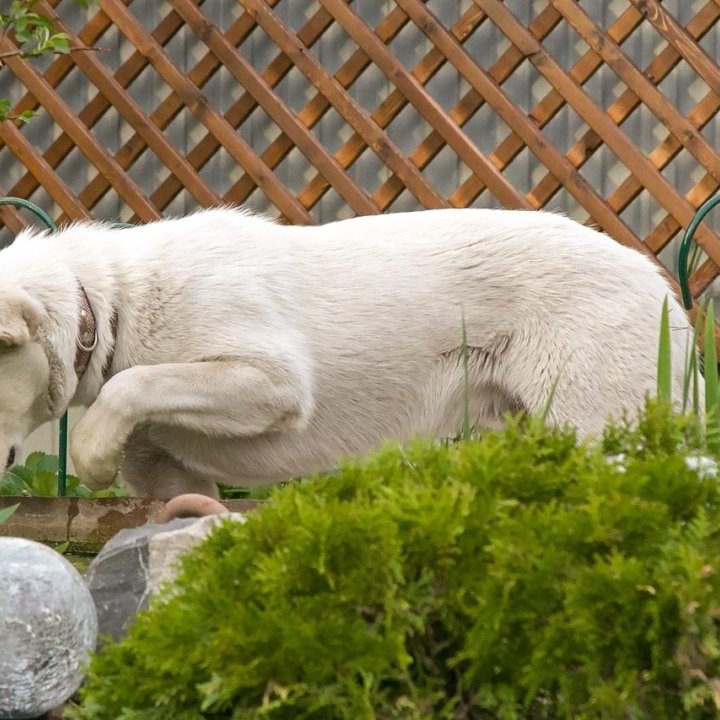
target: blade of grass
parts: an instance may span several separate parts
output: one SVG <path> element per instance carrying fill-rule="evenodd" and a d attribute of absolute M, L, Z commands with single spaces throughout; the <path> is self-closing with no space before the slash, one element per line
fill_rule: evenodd
<path fill-rule="evenodd" d="M 562 374 L 564 371 L 572 356 L 572 351 L 563 363 L 562 363 L 550 389 L 548 396 L 540 416 L 541 422 L 546 423 L 550 413 L 552 406 Z"/>
<path fill-rule="evenodd" d="M 472 428 L 470 422 L 469 395 L 469 355 L 467 339 L 466 323 L 463 310 L 462 319 L 462 354 L 464 378 L 464 412 L 463 419 L 462 440 L 470 440 L 472 436 Z"/>
<path fill-rule="evenodd" d="M 698 377 L 699 371 L 697 359 L 697 354 L 698 340 L 702 323 L 702 312 L 698 312 L 692 335 L 689 341 L 686 349 L 685 368 L 683 379 L 683 403 L 682 407 L 683 413 L 688 412 L 688 404 L 690 389 L 692 386 L 693 394 L 693 400 L 692 409 L 693 413 L 698 414 L 699 410 L 698 385 Z"/>
<path fill-rule="evenodd" d="M 705 317 L 704 338 L 704 361 L 706 420 L 707 425 L 706 432 L 708 448 L 714 452 L 720 451 L 719 403 L 720 393 L 714 330 L 715 326 L 713 302 L 709 300 Z"/>
<path fill-rule="evenodd" d="M 671 352 L 670 329 L 668 301 L 666 296 L 663 302 L 661 314 L 660 332 L 657 367 L 657 396 L 661 403 L 669 404 L 672 402 L 671 371 Z"/>
<path fill-rule="evenodd" d="M 4 523 L 4 522 L 10 518 L 19 507 L 19 503 L 5 508 L 0 509 L 0 524 Z"/>

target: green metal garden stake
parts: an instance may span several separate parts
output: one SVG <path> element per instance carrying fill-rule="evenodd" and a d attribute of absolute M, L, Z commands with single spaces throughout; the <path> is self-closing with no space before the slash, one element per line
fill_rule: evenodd
<path fill-rule="evenodd" d="M 716 205 L 720 204 L 720 195 L 711 198 L 704 202 L 696 212 L 687 228 L 680 245 L 678 256 L 678 278 L 681 290 L 683 304 L 686 309 L 691 309 L 693 301 L 689 285 L 689 275 L 688 258 L 696 230 L 705 217 Z"/>

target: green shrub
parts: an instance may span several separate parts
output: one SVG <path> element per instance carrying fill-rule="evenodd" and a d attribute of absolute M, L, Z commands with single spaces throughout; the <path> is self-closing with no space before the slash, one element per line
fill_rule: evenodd
<path fill-rule="evenodd" d="M 572 433 L 514 420 L 506 430 L 449 446 L 418 444 L 406 451 L 390 446 L 363 464 L 346 464 L 337 475 L 287 486 L 243 525 L 224 524 L 185 559 L 177 586 L 140 616 L 126 639 L 94 656 L 82 704 L 71 716 L 84 720 L 300 719 L 339 720 L 542 718 L 679 720 L 717 717 L 720 694 L 720 577 L 716 565 L 720 548 L 720 490 L 715 459 L 703 455 L 701 437 L 692 420 L 674 417 L 661 406 L 651 404 L 639 426 L 609 428 L 602 446 L 579 447 Z"/>

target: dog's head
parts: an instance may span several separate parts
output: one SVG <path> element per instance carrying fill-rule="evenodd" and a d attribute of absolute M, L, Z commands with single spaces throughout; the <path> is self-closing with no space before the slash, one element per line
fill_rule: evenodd
<path fill-rule="evenodd" d="M 43 306 L 22 288 L 1 288 L 0 293 L 0 463 L 12 464 L 17 447 L 36 428 L 50 418 L 48 403 L 49 363 L 38 337 L 38 330 L 42 325 L 45 314 Z"/>

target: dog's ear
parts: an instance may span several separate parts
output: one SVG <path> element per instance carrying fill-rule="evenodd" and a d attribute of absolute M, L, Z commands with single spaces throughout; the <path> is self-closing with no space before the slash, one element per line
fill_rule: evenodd
<path fill-rule="evenodd" d="M 44 310 L 41 304 L 28 293 L 20 288 L 10 290 L 0 290 L 0 348 L 9 348 L 22 346 L 35 338 L 37 331 L 45 316 Z"/>

